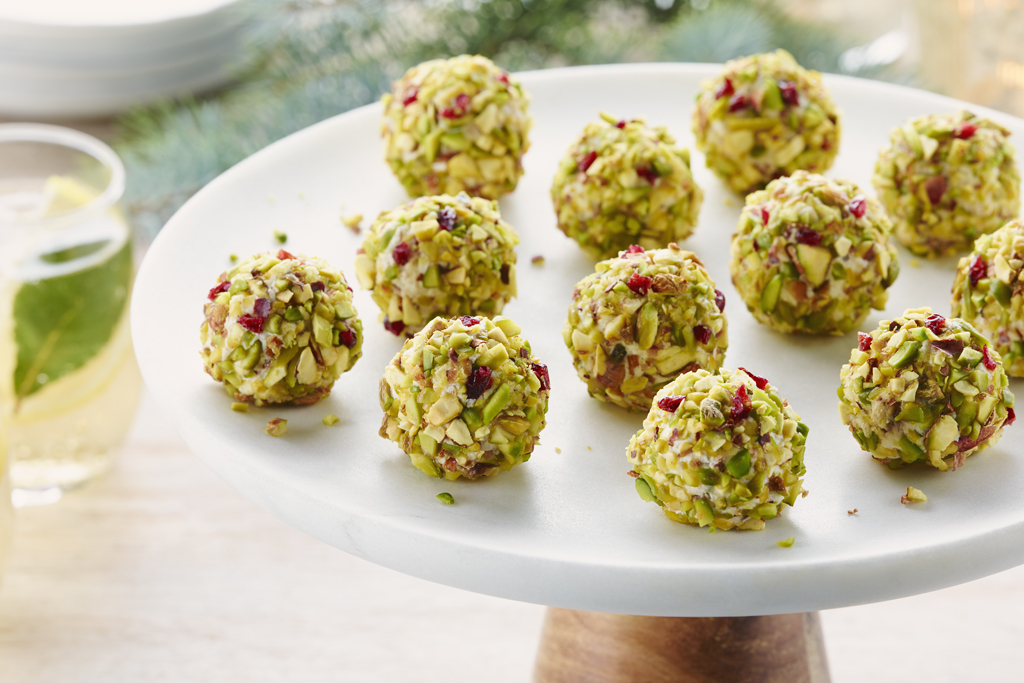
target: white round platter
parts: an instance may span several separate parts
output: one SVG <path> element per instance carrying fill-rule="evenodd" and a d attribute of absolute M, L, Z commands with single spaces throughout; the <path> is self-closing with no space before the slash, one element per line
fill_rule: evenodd
<path fill-rule="evenodd" d="M 425 477 L 396 446 L 376 435 L 382 414 L 376 399 L 379 376 L 402 342 L 382 329 L 368 294 L 357 290 L 356 302 L 366 329 L 365 356 L 336 385 L 330 398 L 313 407 L 252 409 L 245 415 L 229 410 L 230 399 L 200 368 L 198 333 L 206 292 L 229 265 L 228 255 L 277 248 L 271 231 L 286 231 L 288 250 L 320 255 L 343 269 L 354 283 L 353 259 L 362 239 L 342 226 L 340 216 L 360 212 L 369 220 L 407 199 L 382 159 L 378 105 L 371 105 L 313 126 L 265 149 L 210 183 L 178 212 L 154 242 L 139 272 L 131 311 L 135 350 L 148 386 L 194 452 L 241 493 L 282 520 L 348 553 L 424 579 L 504 598 L 592 611 L 665 616 L 731 616 L 799 612 L 893 599 L 968 581 L 1024 563 L 1024 462 L 1018 425 L 996 447 L 975 455 L 955 474 L 916 468 L 893 472 L 869 459 L 838 420 L 836 392 L 839 370 L 857 341 L 854 333 L 842 338 L 786 337 L 756 324 L 731 285 L 726 260 L 741 205 L 705 167 L 702 154 L 693 151 L 694 175 L 706 194 L 697 233 L 683 244 L 701 257 L 726 298 L 731 334 L 726 366 L 743 366 L 771 380 L 810 426 L 805 486 L 811 493 L 760 532 L 713 533 L 672 522 L 636 495 L 625 457 L 625 446 L 644 418 L 590 399 L 572 367 L 560 335 L 573 285 L 594 266 L 556 227 L 547 191 L 558 161 L 583 126 L 602 111 L 667 127 L 691 150 L 690 111 L 700 80 L 719 71 L 716 65 L 659 64 L 571 68 L 521 74 L 536 124 L 519 189 L 500 203 L 504 218 L 519 230 L 519 297 L 506 307 L 552 372 L 552 401 L 541 443 L 528 463 L 482 482 L 446 482 Z M 964 103 L 908 88 L 830 75 L 827 82 L 844 115 L 841 151 L 830 176 L 851 178 L 869 192 L 874 161 L 890 130 L 908 117 L 966 107 Z M 872 312 L 865 329 L 909 307 L 928 305 L 947 315 L 955 258 L 912 266 L 907 252 L 901 251 L 902 270 L 885 312 Z M 928 503 L 905 507 L 899 500 L 909 484 L 926 491 Z M 289 433 L 277 440 L 263 432 L 267 419 L 287 417 Z M 1005 125 L 1024 140 L 1024 121 L 973 106 Z M 342 418 L 332 429 L 320 424 L 328 412 Z M 450 491 L 457 503 L 446 507 L 434 497 Z M 776 541 L 796 536 L 795 546 L 781 549 Z M 547 259 L 541 268 L 529 262 L 538 253 Z"/>

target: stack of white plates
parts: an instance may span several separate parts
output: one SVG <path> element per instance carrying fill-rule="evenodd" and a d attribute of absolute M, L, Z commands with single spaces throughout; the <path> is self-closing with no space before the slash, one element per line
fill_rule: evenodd
<path fill-rule="evenodd" d="M 63 118 L 109 115 L 154 100 L 205 90 L 225 82 L 239 57 L 242 35 L 249 15 L 240 0 L 0 0 L 0 115 L 11 117 Z"/>

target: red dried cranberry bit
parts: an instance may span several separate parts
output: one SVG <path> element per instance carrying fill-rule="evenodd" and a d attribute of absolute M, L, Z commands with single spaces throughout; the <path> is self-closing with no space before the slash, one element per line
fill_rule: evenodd
<path fill-rule="evenodd" d="M 971 138 L 976 132 L 978 128 L 975 124 L 967 122 L 961 122 L 954 127 L 953 136 L 956 138 L 965 140 Z"/>
<path fill-rule="evenodd" d="M 723 97 L 733 95 L 735 91 L 732 83 L 729 78 L 725 78 L 721 84 L 716 89 L 714 93 L 716 99 L 719 99 Z"/>
<path fill-rule="evenodd" d="M 269 298 L 259 298 L 255 300 L 253 308 L 253 314 L 257 317 L 261 319 L 267 318 L 271 310 L 272 306 L 271 302 Z"/>
<path fill-rule="evenodd" d="M 230 287 L 230 281 L 224 281 L 209 290 L 208 299 L 212 301 L 215 299 L 218 294 L 227 291 Z"/>
<path fill-rule="evenodd" d="M 509 83 L 508 77 L 508 73 L 503 71 L 499 75 L 495 77 L 495 80 L 507 84 Z"/>
<path fill-rule="evenodd" d="M 984 279 L 987 275 L 987 264 L 983 258 L 979 255 L 975 255 L 970 264 L 969 275 L 972 287 L 977 286 L 979 280 Z"/>
<path fill-rule="evenodd" d="M 723 293 L 719 290 L 715 289 L 715 303 L 720 312 L 724 310 L 726 303 L 725 297 Z"/>
<path fill-rule="evenodd" d="M 650 167 L 642 167 L 635 169 L 638 175 L 652 185 L 654 184 L 656 180 L 660 177 L 654 169 Z"/>
<path fill-rule="evenodd" d="M 350 329 L 346 327 L 346 328 L 340 330 L 339 339 L 347 347 L 351 349 L 356 345 L 357 339 L 355 333 Z"/>
<path fill-rule="evenodd" d="M 874 338 L 871 335 L 859 332 L 858 333 L 858 347 L 860 351 L 865 352 L 869 351 Z"/>
<path fill-rule="evenodd" d="M 745 108 L 752 107 L 752 101 L 745 95 L 736 94 L 730 99 L 728 107 L 728 112 L 732 113 Z"/>
<path fill-rule="evenodd" d="M 473 369 L 466 382 L 466 390 L 467 398 L 472 399 L 479 398 L 489 387 L 492 381 L 492 371 L 490 367 L 486 366 L 481 366 Z"/>
<path fill-rule="evenodd" d="M 768 210 L 765 206 L 760 206 L 760 216 L 763 224 L 767 226 L 770 216 L 770 214 Z"/>
<path fill-rule="evenodd" d="M 531 368 L 538 378 L 540 382 L 540 391 L 549 391 L 551 387 L 548 367 L 544 364 L 536 363 L 531 363 Z"/>
<path fill-rule="evenodd" d="M 668 396 L 659 400 L 657 405 L 660 409 L 670 413 L 675 413 L 680 405 L 685 401 L 685 396 Z"/>
<path fill-rule="evenodd" d="M 652 283 L 652 278 L 640 275 L 639 273 L 634 272 L 627 281 L 627 285 L 632 291 L 641 296 L 646 296 Z"/>
<path fill-rule="evenodd" d="M 457 215 L 455 211 L 452 207 L 443 207 L 438 213 L 438 222 L 441 229 L 449 232 L 454 228 L 456 221 Z"/>
<path fill-rule="evenodd" d="M 315 292 L 321 291 L 325 291 L 326 287 L 325 283 L 321 281 L 317 281 L 312 283 L 311 284 L 311 290 Z"/>
<path fill-rule="evenodd" d="M 931 314 L 925 319 L 924 323 L 927 328 L 937 335 L 941 335 L 946 326 L 946 319 L 942 316 L 938 314 Z"/>
<path fill-rule="evenodd" d="M 265 319 L 253 315 L 245 314 L 238 317 L 237 321 L 243 328 L 255 334 L 262 333 Z"/>
<path fill-rule="evenodd" d="M 393 259 L 397 265 L 402 266 L 408 262 L 412 255 L 412 249 L 406 242 L 402 242 L 395 246 L 392 252 Z"/>
<path fill-rule="evenodd" d="M 758 437 L 757 441 L 759 445 L 765 445 L 770 442 L 771 439 L 770 434 L 763 434 Z"/>
<path fill-rule="evenodd" d="M 954 358 L 959 357 L 965 347 L 964 342 L 954 338 L 955 339 L 937 340 L 931 342 L 932 347 Z M 943 366 L 943 369 L 947 370 L 949 369 Z"/>
<path fill-rule="evenodd" d="M 626 252 L 631 254 L 636 253 L 644 253 L 645 249 L 638 245 L 634 244 L 629 246 L 626 251 Z"/>
<path fill-rule="evenodd" d="M 986 369 L 990 371 L 994 371 L 997 367 L 997 363 L 991 354 L 988 345 L 984 345 L 982 351 L 983 359 L 983 363 Z"/>
<path fill-rule="evenodd" d="M 746 374 L 752 379 L 753 379 L 758 389 L 764 390 L 768 384 L 768 380 L 752 373 L 745 368 L 741 367 L 738 369 L 742 371 Z"/>
<path fill-rule="evenodd" d="M 398 337 L 403 333 L 405 326 L 404 322 L 400 320 L 392 322 L 388 317 L 385 317 L 383 325 L 386 331 L 390 332 Z"/>
<path fill-rule="evenodd" d="M 708 343 L 712 336 L 712 332 L 709 327 L 702 325 L 698 325 L 693 328 L 694 337 L 698 342 L 703 345 Z"/>
<path fill-rule="evenodd" d="M 787 103 L 791 105 L 799 105 L 799 95 L 795 83 L 791 81 L 781 80 L 778 82 L 778 86 L 783 99 Z"/>
<path fill-rule="evenodd" d="M 944 176 L 934 176 L 925 181 L 925 189 L 930 202 L 933 206 L 939 204 L 947 189 L 947 182 Z"/>
<path fill-rule="evenodd" d="M 471 327 L 480 323 L 480 318 L 469 316 L 463 316 L 459 318 L 461 323 L 467 327 Z"/>
<path fill-rule="evenodd" d="M 470 102 L 470 99 L 468 95 L 464 93 L 460 93 L 456 98 L 455 102 L 457 107 L 460 109 L 465 110 L 468 106 Z"/>
<path fill-rule="evenodd" d="M 407 106 L 417 101 L 418 95 L 418 88 L 412 88 L 406 92 L 406 94 L 403 99 L 403 106 Z"/>
<path fill-rule="evenodd" d="M 750 398 L 746 390 L 746 386 L 741 384 L 732 399 L 732 406 L 730 412 L 730 422 L 735 423 L 748 417 L 751 409 Z"/>
<path fill-rule="evenodd" d="M 624 120 L 619 120 L 615 125 L 616 128 L 620 129 L 624 129 L 626 125 L 626 121 Z"/>
<path fill-rule="evenodd" d="M 277 254 L 277 258 L 281 260 L 291 260 L 297 258 L 293 254 L 281 248 Z"/>
<path fill-rule="evenodd" d="M 853 216 L 860 218 L 864 216 L 866 211 L 866 198 L 862 195 L 858 195 L 852 199 L 848 205 L 848 209 Z"/>
<path fill-rule="evenodd" d="M 1009 427 L 1014 423 L 1016 418 L 1014 409 L 1011 407 L 1007 409 L 1007 415 L 1006 419 L 1004 423 L 1004 427 Z"/>
<path fill-rule="evenodd" d="M 585 173 L 597 158 L 597 151 L 592 151 L 582 156 L 577 159 L 577 167 L 579 171 Z"/>
<path fill-rule="evenodd" d="M 821 234 L 814 230 L 806 227 L 802 227 L 797 230 L 795 239 L 797 243 L 806 245 L 815 246 L 819 245 L 822 240 Z"/>

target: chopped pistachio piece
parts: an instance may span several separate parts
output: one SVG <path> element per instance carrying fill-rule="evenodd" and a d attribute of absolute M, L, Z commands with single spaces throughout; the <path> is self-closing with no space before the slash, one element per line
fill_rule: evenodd
<path fill-rule="evenodd" d="M 231 409 L 236 412 L 241 412 L 243 413 L 248 412 L 248 404 L 243 402 L 233 402 L 231 405 Z"/>
<path fill-rule="evenodd" d="M 807 428 L 799 429 L 799 417 L 768 381 L 742 370 L 709 372 L 703 369 L 681 375 L 659 391 L 641 429 L 632 437 L 627 453 L 638 492 L 644 500 L 657 503 L 670 520 L 717 529 L 764 529 L 765 521 L 779 516 L 784 505 L 793 505 L 801 495 Z"/>
<path fill-rule="evenodd" d="M 339 417 L 333 414 L 328 414 L 322 418 L 322 424 L 328 427 L 332 426 L 336 424 L 340 421 Z"/>
<path fill-rule="evenodd" d="M 343 224 L 355 233 L 359 235 L 361 223 L 363 219 L 363 214 L 359 213 L 355 213 L 341 218 Z"/>
<path fill-rule="evenodd" d="M 516 230 L 501 219 L 496 202 L 461 193 L 454 197 L 446 195 L 419 198 L 393 210 L 382 212 L 367 232 L 355 264 L 358 278 L 363 288 L 371 290 L 371 296 L 380 309 L 387 330 L 397 335 L 412 336 L 437 316 L 480 315 L 496 316 L 517 293 L 515 245 L 520 241 Z"/>
<path fill-rule="evenodd" d="M 287 234 L 282 231 L 274 230 L 273 235 L 276 241 L 281 244 L 285 244 L 287 241 Z"/>
<path fill-rule="evenodd" d="M 440 194 L 455 194 L 464 191 L 474 196 L 496 199 L 514 190 L 523 173 L 522 158 L 530 145 L 528 137 L 533 122 L 527 113 L 529 98 L 516 79 L 482 56 L 461 55 L 453 58 L 427 61 L 409 69 L 382 98 L 384 113 L 381 130 L 385 145 L 385 158 L 411 197 Z"/>
<path fill-rule="evenodd" d="M 689 150 L 677 146 L 665 127 L 650 128 L 640 119 L 618 121 L 603 113 L 603 121 L 588 124 L 560 162 L 550 192 L 560 231 L 573 239 L 589 254 L 596 258 L 611 258 L 631 245 L 636 244 L 652 250 L 689 237 L 696 226 L 703 194 L 691 175 Z"/>
<path fill-rule="evenodd" d="M 880 200 L 893 220 L 896 238 L 915 254 L 931 257 L 966 251 L 977 237 L 993 232 L 1006 222 L 1016 218 L 1020 210 L 1020 177 L 1016 166 L 1014 147 L 1008 142 L 1009 131 L 991 120 L 978 117 L 967 110 L 954 113 L 927 115 L 908 120 L 890 133 L 890 146 L 881 150 L 874 171 L 873 182 Z"/>
<path fill-rule="evenodd" d="M 992 341 L 993 348 L 1001 355 L 1007 376 L 1024 378 L 1024 221 L 1013 220 L 990 235 L 983 235 L 976 240 L 972 254 L 960 260 L 952 291 L 952 314 L 969 322 L 983 335 Z"/>
<path fill-rule="evenodd" d="M 1003 428 L 1014 421 L 1013 399 L 999 354 L 971 324 L 959 318 L 948 318 L 932 313 L 930 308 L 910 309 L 897 319 L 881 321 L 877 329 L 869 334 L 859 333 L 859 343 L 840 372 L 839 415 L 863 449 L 892 469 L 920 461 L 942 471 L 959 468 L 970 455 L 999 441 Z"/>
<path fill-rule="evenodd" d="M 788 548 L 793 546 L 795 542 L 795 537 L 790 537 L 790 538 L 778 541 L 776 543 L 779 547 Z"/>
<path fill-rule="evenodd" d="M 901 498 L 901 503 L 905 505 L 909 504 L 926 502 L 928 499 L 926 495 L 919 489 L 908 486 L 905 493 Z"/>
<path fill-rule="evenodd" d="M 545 257 L 541 255 L 536 255 L 531 258 L 531 263 L 535 266 L 539 266 L 543 265 L 545 261 Z"/>
<path fill-rule="evenodd" d="M 280 418 L 273 418 L 266 424 L 266 433 L 274 437 L 281 437 L 287 432 L 287 420 Z"/>
<path fill-rule="evenodd" d="M 731 245 L 730 269 L 734 283 L 749 310 L 758 321 L 780 332 L 842 335 L 856 328 L 872 309 L 884 309 L 890 288 L 899 273 L 896 248 L 890 242 L 891 225 L 880 204 L 850 181 L 830 179 L 801 170 L 772 181 L 766 189 L 749 194 Z"/>
<path fill-rule="evenodd" d="M 821 173 L 831 166 L 839 150 L 840 134 L 840 115 L 818 71 L 804 70 L 785 49 L 729 61 L 719 76 L 704 81 L 694 109 L 692 126 L 698 149 L 705 154 L 707 166 L 734 191 L 742 195 L 763 188 L 773 179 L 801 169 Z"/>
<path fill-rule="evenodd" d="M 385 371 L 379 387 L 379 400 L 385 415 L 379 434 L 396 443 L 409 455 L 413 465 L 432 476 L 453 480 L 461 477 L 472 479 L 491 475 L 528 460 L 545 425 L 550 387 L 548 368 L 531 355 L 529 342 L 519 334 L 518 326 L 506 318 L 463 317 L 449 319 L 437 317 L 404 344 Z M 431 358 L 429 369 L 423 361 Z"/>
<path fill-rule="evenodd" d="M 362 325 L 356 314 L 351 292 L 342 273 L 319 258 L 291 254 L 283 250 L 259 253 L 239 263 L 221 275 L 216 286 L 210 290 L 204 309 L 205 319 L 200 330 L 204 368 L 236 401 L 256 404 L 312 404 L 329 394 L 334 382 L 361 357 Z"/>
<path fill-rule="evenodd" d="M 445 492 L 437 494 L 436 498 L 443 504 L 448 505 L 453 505 L 455 502 L 455 500 L 451 493 Z"/>
<path fill-rule="evenodd" d="M 640 247 L 632 247 L 615 258 L 598 262 L 595 273 L 581 280 L 574 289 L 563 336 L 579 377 L 585 383 L 591 396 L 631 410 L 648 410 L 657 391 L 680 373 L 700 368 L 715 370 L 721 366 L 728 344 L 728 324 L 724 311 L 725 301 L 697 256 L 673 244 L 664 249 L 647 251 Z"/>

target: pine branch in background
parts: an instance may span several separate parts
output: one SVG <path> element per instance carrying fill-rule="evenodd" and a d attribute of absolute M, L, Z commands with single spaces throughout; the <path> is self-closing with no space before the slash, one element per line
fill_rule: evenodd
<path fill-rule="evenodd" d="M 128 169 L 127 201 L 130 217 L 150 239 L 183 202 L 220 173 L 272 142 L 326 118 L 376 100 L 406 68 L 424 60 L 466 52 L 484 54 L 511 71 L 562 65 L 630 61 L 690 61 L 717 62 L 783 46 L 807 67 L 839 72 L 839 56 L 858 41 L 832 29 L 797 21 L 762 0 L 584 0 L 437 0 L 427 3 L 410 0 L 262 0 L 256 7 L 259 28 L 251 40 L 247 58 L 234 86 L 207 100 L 188 99 L 128 113 L 120 122 L 121 137 L 116 146 Z M 877 67 L 856 75 L 905 81 L 901 73 Z"/>

